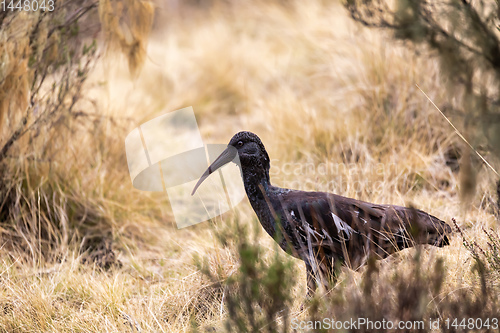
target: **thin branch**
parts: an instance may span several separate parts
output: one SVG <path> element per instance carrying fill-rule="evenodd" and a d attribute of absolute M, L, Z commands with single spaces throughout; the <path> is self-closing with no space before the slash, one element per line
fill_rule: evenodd
<path fill-rule="evenodd" d="M 500 177 L 500 175 L 490 164 L 464 137 L 453 124 L 444 114 L 430 98 L 419 86 L 418 84 L 415 84 L 416 86 L 424 95 L 431 103 L 440 113 L 452 127 L 455 131 L 458 136 L 475 152 L 491 170 L 499 177 Z"/>

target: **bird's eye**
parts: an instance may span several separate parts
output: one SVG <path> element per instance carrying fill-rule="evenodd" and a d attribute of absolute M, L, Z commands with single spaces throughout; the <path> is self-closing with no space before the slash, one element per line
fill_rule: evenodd
<path fill-rule="evenodd" d="M 238 141 L 237 145 L 239 146 L 237 147 L 242 147 L 244 143 L 242 142 L 244 141 Z"/>

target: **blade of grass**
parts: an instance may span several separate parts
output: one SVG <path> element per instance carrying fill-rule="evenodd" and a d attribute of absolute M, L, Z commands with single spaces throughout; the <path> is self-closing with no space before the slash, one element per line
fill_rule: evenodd
<path fill-rule="evenodd" d="M 500 177 L 500 175 L 490 164 L 466 139 L 454 125 L 446 116 L 437 106 L 424 91 L 420 88 L 418 84 L 415 84 L 416 86 L 424 95 L 431 103 L 440 113 L 453 128 L 458 136 L 479 156 L 483 161 L 496 175 Z"/>

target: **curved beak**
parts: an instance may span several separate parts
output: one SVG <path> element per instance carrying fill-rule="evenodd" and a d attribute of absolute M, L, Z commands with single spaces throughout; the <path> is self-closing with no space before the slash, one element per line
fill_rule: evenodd
<path fill-rule="evenodd" d="M 195 186 L 191 194 L 193 196 L 197 189 L 206 178 L 211 174 L 221 167 L 230 162 L 235 158 L 237 154 L 237 149 L 232 146 L 228 146 L 217 158 L 208 168 L 203 174 Z"/>

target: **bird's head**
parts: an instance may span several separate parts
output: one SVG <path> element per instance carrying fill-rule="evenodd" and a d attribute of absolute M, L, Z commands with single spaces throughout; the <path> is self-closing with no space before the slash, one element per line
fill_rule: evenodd
<path fill-rule="evenodd" d="M 242 131 L 234 135 L 231 139 L 227 147 L 208 168 L 200 178 L 193 190 L 192 195 L 193 195 L 201 183 L 212 173 L 221 167 L 235 159 L 236 155 L 238 155 L 242 170 L 246 170 L 262 171 L 269 182 L 270 159 L 262 142 L 256 134 L 246 131 Z"/>
<path fill-rule="evenodd" d="M 254 167 L 252 166 L 262 167 L 265 169 L 269 169 L 270 165 L 270 160 L 266 150 L 262 142 L 259 137 L 255 134 L 251 132 L 246 131 L 242 131 L 234 135 L 227 146 L 236 148 L 242 167 Z"/>

